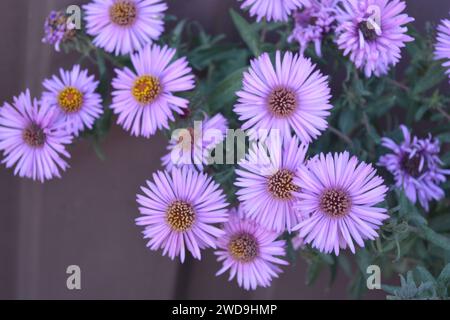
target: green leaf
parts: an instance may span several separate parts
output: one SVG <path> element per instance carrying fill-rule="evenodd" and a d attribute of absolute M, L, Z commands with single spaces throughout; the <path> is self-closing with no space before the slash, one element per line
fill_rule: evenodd
<path fill-rule="evenodd" d="M 419 78 L 415 83 L 413 87 L 412 93 L 416 95 L 420 94 L 434 87 L 447 78 L 442 68 L 439 64 L 433 64 L 422 77 Z"/>
<path fill-rule="evenodd" d="M 241 16 L 237 12 L 230 8 L 230 14 L 235 25 L 241 37 L 251 51 L 254 56 L 256 57 L 260 55 L 259 35 L 254 25 L 250 24 Z"/>
<path fill-rule="evenodd" d="M 306 285 L 310 286 L 311 285 L 315 282 L 320 274 L 321 270 L 322 270 L 323 264 L 319 259 L 314 259 L 309 265 L 307 270 L 306 277 Z"/>
<path fill-rule="evenodd" d="M 450 263 L 448 264 L 447 264 L 441 272 L 437 279 L 437 281 L 441 284 L 445 286 L 448 286 L 450 283 Z"/>
<path fill-rule="evenodd" d="M 437 232 L 449 232 L 450 230 L 450 215 L 448 214 L 444 214 L 446 215 L 440 215 L 432 219 L 431 219 L 429 224 L 431 228 Z"/>
<path fill-rule="evenodd" d="M 415 270 L 419 277 L 422 282 L 435 282 L 435 280 L 433 276 L 427 269 L 422 266 L 417 266 Z"/>
<path fill-rule="evenodd" d="M 353 275 L 352 268 L 348 258 L 344 255 L 343 256 L 342 254 L 337 257 L 338 264 L 342 269 L 344 272 L 348 277 L 352 277 Z"/>
<path fill-rule="evenodd" d="M 183 20 L 179 21 L 172 31 L 171 37 L 170 42 L 171 40 L 171 46 L 175 48 L 179 48 L 182 38 L 182 34 L 186 25 L 186 21 L 187 22 L 184 18 Z"/>
<path fill-rule="evenodd" d="M 402 189 L 398 194 L 400 210 L 399 209 L 400 213 L 401 216 L 406 218 L 410 221 L 413 222 L 418 225 L 425 225 L 427 224 L 427 220 L 423 217 L 415 206 L 406 196 L 405 192 Z"/>
<path fill-rule="evenodd" d="M 232 102 L 237 98 L 235 94 L 242 86 L 243 72 L 247 70 L 247 68 L 241 68 L 228 75 L 224 80 L 219 83 L 210 95 L 208 102 L 210 106 L 212 111 L 216 112 Z"/>
<path fill-rule="evenodd" d="M 419 228 L 421 232 L 419 232 L 419 236 L 420 236 L 431 243 L 445 250 L 446 250 L 450 251 L 450 238 L 444 236 L 435 232 L 435 231 L 428 227 L 424 225 L 420 225 Z"/>

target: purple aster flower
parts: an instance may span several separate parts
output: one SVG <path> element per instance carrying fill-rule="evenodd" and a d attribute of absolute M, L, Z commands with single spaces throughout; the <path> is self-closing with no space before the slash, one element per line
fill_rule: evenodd
<path fill-rule="evenodd" d="M 270 286 L 272 279 L 277 277 L 282 271 L 278 265 L 287 265 L 288 263 L 280 257 L 285 257 L 285 248 L 286 244 L 284 240 L 277 240 L 279 235 L 275 232 L 267 230 L 258 225 L 253 221 L 240 218 L 242 214 L 233 208 L 230 213 L 230 219 L 224 226 L 225 235 L 219 238 L 217 245 L 218 249 L 215 253 L 218 257 L 218 261 L 223 263 L 222 268 L 215 274 L 218 276 L 230 269 L 229 281 L 236 277 L 239 285 L 246 290 L 255 290 L 257 286 L 266 287 Z M 239 207 L 238 211 L 243 210 Z"/>
<path fill-rule="evenodd" d="M 444 67 L 447 68 L 446 73 L 450 76 L 450 20 L 444 18 L 438 27 L 437 42 L 435 51 L 435 55 L 436 59 L 442 59 L 446 61 L 443 64 Z"/>
<path fill-rule="evenodd" d="M 216 238 L 223 236 L 224 232 L 213 224 L 226 222 L 228 218 L 227 205 L 224 195 L 218 184 L 205 174 L 197 172 L 186 167 L 181 169 L 175 168 L 170 173 L 166 171 L 153 174 L 153 182 L 147 181 L 147 187 L 142 187 L 143 195 L 137 195 L 137 202 L 139 203 L 141 216 L 136 219 L 136 224 L 145 227 L 143 233 L 145 239 L 150 239 L 147 245 L 151 250 L 163 249 L 163 255 L 167 254 L 172 260 L 178 255 L 183 263 L 185 259 L 185 249 L 189 250 L 194 258 L 201 259 L 200 249 L 208 247 L 216 248 Z"/>
<path fill-rule="evenodd" d="M 300 46 L 300 52 L 302 55 L 310 43 L 314 44 L 315 49 L 317 56 L 322 56 L 321 48 L 321 44 L 323 37 L 331 32 L 335 27 L 337 6 L 340 0 L 311 0 L 311 4 L 300 11 L 298 11 L 294 14 L 295 26 L 291 35 L 289 36 L 288 41 L 297 41 Z"/>
<path fill-rule="evenodd" d="M 56 51 L 60 52 L 60 47 L 62 43 L 69 41 L 75 37 L 76 33 L 75 27 L 69 26 L 67 16 L 63 12 L 59 11 L 51 11 L 49 15 L 46 19 L 44 25 L 44 36 L 42 42 L 47 44 L 54 45 Z"/>
<path fill-rule="evenodd" d="M 418 200 L 424 209 L 428 211 L 430 201 L 443 199 L 446 193 L 438 186 L 446 181 L 445 175 L 450 174 L 450 170 L 445 170 L 441 168 L 442 163 L 438 156 L 440 151 L 440 145 L 438 139 L 433 139 L 430 134 L 427 139 L 420 139 L 411 136 L 406 126 L 402 125 L 401 128 L 405 140 L 400 144 L 396 144 L 393 140 L 386 138 L 382 138 L 382 145 L 394 152 L 383 156 L 379 159 L 379 165 L 386 167 L 394 176 L 397 188 L 403 188 L 407 197 L 414 203 Z"/>
<path fill-rule="evenodd" d="M 83 6 L 85 12 L 86 28 L 89 35 L 94 36 L 93 44 L 109 52 L 114 52 L 115 55 L 122 55 L 131 53 L 137 50 L 159 38 L 164 29 L 163 17 L 163 13 L 167 8 L 167 4 L 161 0 L 93 0 L 88 4 Z"/>
<path fill-rule="evenodd" d="M 211 151 L 224 140 L 228 129 L 228 122 L 220 113 L 210 118 L 206 117 L 201 121 L 195 121 L 194 126 L 186 129 L 180 130 L 178 135 L 172 135 L 172 138 L 167 148 L 169 152 L 161 158 L 163 166 L 169 171 L 175 166 L 180 167 L 187 165 L 202 171 L 205 165 L 208 165 Z"/>
<path fill-rule="evenodd" d="M 257 20 L 258 22 L 265 18 L 268 21 L 287 21 L 290 14 L 293 11 L 309 4 L 309 0 L 239 0 L 243 2 L 240 8 L 245 9 L 250 8 L 250 16 L 257 16 Z"/>
<path fill-rule="evenodd" d="M 387 217 L 386 209 L 375 206 L 384 200 L 387 189 L 383 184 L 383 179 L 377 175 L 372 165 L 361 162 L 355 157 L 350 157 L 348 152 L 338 154 L 322 154 L 310 160 L 307 165 L 299 168 L 298 177 L 293 180 L 299 186 L 298 199 L 296 207 L 303 220 L 294 229 L 299 231 L 299 236 L 304 238 L 305 243 L 310 243 L 314 247 L 325 253 L 330 253 L 334 251 L 338 256 L 340 248 L 346 249 L 347 245 L 354 254 L 355 250 L 354 241 L 363 248 L 365 239 L 374 239 L 378 237 L 377 231 Z"/>
<path fill-rule="evenodd" d="M 65 145 L 72 143 L 72 136 L 67 133 L 62 127 L 61 119 L 56 114 L 53 108 L 44 102 L 39 103 L 36 99 L 32 99 L 28 90 L 14 98 L 13 104 L 6 103 L 0 109 L 0 148 L 3 152 L 5 157 L 2 163 L 5 163 L 7 168 L 15 166 L 14 174 L 43 182 L 54 177 L 60 177 L 60 170 L 65 171 L 68 165 L 64 158 L 70 158 L 69 153 L 65 150 Z"/>
<path fill-rule="evenodd" d="M 236 169 L 237 178 L 235 185 L 241 189 L 236 193 L 246 213 L 246 217 L 255 221 L 266 228 L 279 232 L 286 230 L 290 231 L 299 221 L 296 212 L 293 207 L 295 201 L 294 192 L 298 190 L 298 186 L 293 182 L 296 175 L 297 167 L 304 163 L 308 146 L 304 144 L 300 144 L 296 137 L 291 138 L 287 138 L 281 143 L 272 138 L 267 144 L 259 143 L 253 145 L 245 159 L 239 162 L 240 169 Z"/>
<path fill-rule="evenodd" d="M 370 77 L 371 75 L 380 76 L 386 74 L 391 66 L 395 66 L 401 58 L 401 50 L 406 43 L 414 39 L 406 34 L 407 29 L 404 25 L 415 20 L 404 13 L 406 3 L 399 0 L 342 0 L 343 8 L 338 14 L 337 43 L 340 49 L 344 51 L 344 55 L 348 55 L 358 69 L 364 70 L 366 77 Z"/>
<path fill-rule="evenodd" d="M 251 129 L 250 133 L 253 138 L 258 131 L 275 129 L 279 130 L 283 136 L 289 137 L 293 129 L 302 142 L 308 143 L 319 136 L 328 126 L 326 117 L 330 114 L 329 110 L 333 107 L 328 103 L 331 97 L 327 77 L 322 75 L 319 71 L 315 70 L 316 66 L 309 59 L 287 52 L 281 60 L 281 53 L 277 50 L 274 67 L 267 52 L 252 61 L 249 71 L 244 73 L 243 89 L 236 94 L 239 98 L 234 110 L 239 116 L 239 120 L 243 121 L 242 130 Z"/>
<path fill-rule="evenodd" d="M 148 45 L 131 57 L 135 72 L 126 67 L 122 70 L 116 69 L 117 76 L 111 84 L 116 91 L 112 91 L 113 101 L 111 107 L 118 116 L 117 123 L 133 135 L 138 136 L 149 137 L 155 133 L 157 129 L 168 128 L 168 120 L 174 121 L 173 111 L 181 115 L 188 106 L 188 100 L 173 95 L 174 92 L 186 91 L 194 88 L 194 78 L 188 65 L 187 59 L 183 57 L 171 62 L 176 53 L 176 49 L 171 49 L 166 46 L 162 47 L 155 45 Z"/>
<path fill-rule="evenodd" d="M 95 92 L 99 83 L 94 77 L 89 75 L 87 70 L 80 70 L 80 65 L 75 65 L 71 71 L 66 71 L 60 68 L 60 77 L 55 75 L 50 79 L 44 80 L 43 85 L 47 91 L 42 94 L 42 99 L 47 101 L 52 106 L 57 107 L 59 116 L 63 118 L 68 132 L 78 136 L 80 132 L 87 128 L 92 129 L 95 120 L 98 119 L 103 112 L 101 95 Z"/>

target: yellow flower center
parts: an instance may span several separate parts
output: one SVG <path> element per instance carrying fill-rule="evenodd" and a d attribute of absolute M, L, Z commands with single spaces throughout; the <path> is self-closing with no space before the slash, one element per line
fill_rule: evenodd
<path fill-rule="evenodd" d="M 140 103 L 144 105 L 151 103 L 158 97 L 162 90 L 159 80 L 157 78 L 152 76 L 145 75 L 138 78 L 135 82 L 132 89 L 132 93 L 135 99 Z"/>
<path fill-rule="evenodd" d="M 298 190 L 298 188 L 293 182 L 293 175 L 290 171 L 285 169 L 281 169 L 269 178 L 268 183 L 268 188 L 270 193 L 276 198 L 286 200 L 292 198 L 292 192 Z"/>
<path fill-rule="evenodd" d="M 118 1 L 110 7 L 109 12 L 110 17 L 111 21 L 117 25 L 124 27 L 131 26 L 135 22 L 137 15 L 137 9 L 135 3 L 132 1 L 122 0 L 124 1 Z"/>
<path fill-rule="evenodd" d="M 228 245 L 228 249 L 233 258 L 239 261 L 244 262 L 250 262 L 254 260 L 258 256 L 259 248 L 257 241 L 254 236 L 246 233 L 242 233 L 237 235 L 232 238 Z"/>
<path fill-rule="evenodd" d="M 58 98 L 58 102 L 59 106 L 63 109 L 64 112 L 69 113 L 73 113 L 78 111 L 81 109 L 83 102 L 83 94 L 77 89 L 73 87 L 66 87 L 65 89 L 60 92 Z"/>
<path fill-rule="evenodd" d="M 193 225 L 195 221 L 195 212 L 193 207 L 189 203 L 182 201 L 176 201 L 169 205 L 167 211 L 166 220 L 169 225 L 174 231 L 183 232 L 189 230 Z"/>

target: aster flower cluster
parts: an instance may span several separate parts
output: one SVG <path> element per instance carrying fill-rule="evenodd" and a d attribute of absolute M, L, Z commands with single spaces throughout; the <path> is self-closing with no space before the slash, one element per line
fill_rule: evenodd
<path fill-rule="evenodd" d="M 402 190 L 412 203 L 420 203 L 425 215 L 431 201 L 444 202 L 446 177 L 450 172 L 442 159 L 439 139 L 430 136 L 420 140 L 405 126 L 400 126 L 405 140 L 398 144 L 388 137 L 379 138 L 378 131 L 389 131 L 392 121 L 385 126 L 380 119 L 395 103 L 413 109 L 415 119 L 439 109 L 440 113 L 428 119 L 438 122 L 437 132 L 446 137 L 440 122 L 450 119 L 437 89 L 431 99 L 421 97 L 431 89 L 416 79 L 405 81 L 374 79 L 386 75 L 400 61 L 402 48 L 414 39 L 407 34 L 407 24 L 415 20 L 406 13 L 406 3 L 399 0 L 240 0 L 241 8 L 257 20 L 252 26 L 241 17 L 234 22 L 248 48 L 216 45 L 219 40 L 202 32 L 200 44 L 182 43 L 184 21 L 165 37 L 164 15 L 169 6 L 163 0 L 91 0 L 84 7 L 84 25 L 81 31 L 69 29 L 66 15 L 53 11 L 46 20 L 44 42 L 54 45 L 57 52 L 65 41 L 75 39 L 87 44 L 78 48 L 84 59 L 97 61 L 98 74 L 82 68 L 81 63 L 43 80 L 41 97 L 33 98 L 28 90 L 0 107 L 0 149 L 4 156 L 2 162 L 17 175 L 42 182 L 58 177 L 68 168 L 69 146 L 76 139 L 101 138 L 103 129 L 113 121 L 131 136 L 149 139 L 163 130 L 170 137 L 158 171 L 147 180 L 136 197 L 139 215 L 133 220 L 141 230 L 148 249 L 185 263 L 189 255 L 199 260 L 212 248 L 219 264 L 216 276 L 226 273 L 245 290 L 268 287 L 283 271 L 294 251 L 307 252 L 310 266 L 326 256 L 335 265 L 343 253 L 370 252 L 369 242 L 376 239 L 377 257 L 387 248 L 398 248 L 397 257 L 401 256 L 402 244 L 398 237 L 383 248 L 385 233 L 394 232 L 403 221 L 396 215 L 394 191 Z M 340 88 L 324 63 L 305 56 L 308 45 L 313 44 L 318 57 L 322 56 L 322 41 L 327 34 L 333 37 L 336 54 L 349 57 L 347 78 Z M 444 59 L 444 67 L 450 67 L 450 22 L 444 19 L 438 29 L 435 59 Z M 274 30 L 283 38 L 277 44 L 265 43 L 266 32 Z M 408 74 L 427 74 L 426 68 L 413 65 Z M 234 133 L 244 135 L 243 144 L 235 146 Z M 225 153 L 233 163 L 216 162 Z M 378 157 L 382 146 L 392 152 Z M 429 100 L 438 108 L 422 108 Z M 407 87 L 415 82 L 426 88 Z M 428 226 L 411 226 L 415 232 Z M 290 33 L 290 17 L 296 25 Z M 393 185 L 386 183 L 392 175 L 395 181 Z M 294 41 L 300 45 L 300 52 L 292 45 Z M 392 96 L 402 98 L 391 103 Z"/>

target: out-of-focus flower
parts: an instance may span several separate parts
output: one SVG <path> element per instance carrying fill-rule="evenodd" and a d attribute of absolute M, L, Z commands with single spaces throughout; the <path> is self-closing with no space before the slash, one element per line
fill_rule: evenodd
<path fill-rule="evenodd" d="M 299 214 L 304 218 L 293 230 L 299 230 L 299 236 L 304 238 L 305 243 L 309 243 L 315 248 L 325 253 L 335 252 L 338 256 L 340 248 L 344 249 L 348 247 L 354 254 L 355 250 L 354 240 L 359 246 L 363 247 L 365 238 L 372 240 L 378 237 L 377 231 L 387 217 L 386 209 L 375 206 L 383 201 L 388 188 L 383 183 L 383 179 L 377 175 L 375 169 L 370 165 L 360 161 L 355 157 L 350 157 L 348 152 L 337 154 L 321 154 L 311 159 L 306 166 L 301 166 L 294 181 L 300 188 L 296 195 L 299 199 L 296 205 Z"/>
<path fill-rule="evenodd" d="M 28 90 L 14 98 L 13 104 L 6 103 L 0 109 L 0 148 L 3 152 L 5 157 L 2 163 L 5 163 L 7 168 L 15 166 L 14 174 L 23 177 L 29 178 L 43 182 L 56 177 L 60 177 L 60 170 L 64 171 L 69 166 L 64 158 L 70 158 L 69 153 L 65 150 L 65 145 L 72 143 L 72 137 L 62 126 L 62 122 L 53 108 L 44 102 L 39 102 L 35 99 L 32 99 Z"/>
<path fill-rule="evenodd" d="M 176 53 L 176 49 L 171 49 L 166 46 L 162 47 L 155 45 L 147 45 L 136 54 L 130 55 L 135 72 L 126 67 L 122 70 L 115 69 L 117 75 L 112 84 L 114 91 L 112 92 L 113 98 L 111 108 L 118 116 L 118 124 L 135 136 L 149 137 L 155 133 L 157 129 L 168 128 L 168 120 L 174 121 L 173 111 L 181 115 L 188 106 L 188 100 L 175 96 L 174 92 L 186 91 L 194 88 L 194 77 L 191 73 L 191 69 L 188 65 L 187 59 L 183 57 L 171 62 Z"/>
<path fill-rule="evenodd" d="M 168 255 L 172 260 L 179 255 L 182 263 L 185 259 L 185 250 L 189 250 L 194 258 L 201 259 L 200 249 L 208 247 L 216 248 L 216 238 L 224 236 L 224 231 L 214 226 L 214 224 L 226 222 L 228 219 L 227 204 L 220 186 L 204 173 L 200 173 L 185 167 L 181 169 L 175 168 L 169 173 L 159 171 L 153 175 L 153 181 L 147 181 L 147 187 L 142 187 L 143 195 L 137 195 L 137 202 L 139 203 L 141 216 L 136 219 L 136 225 L 145 227 L 143 233 L 145 239 L 150 239 L 147 245 L 151 250 L 163 249 L 163 255 Z"/>
<path fill-rule="evenodd" d="M 294 250 L 298 250 L 304 247 L 305 246 L 305 242 L 303 237 L 302 237 L 298 234 L 297 234 L 291 239 L 292 245 Z"/>
<path fill-rule="evenodd" d="M 215 253 L 218 257 L 218 261 L 222 262 L 223 266 L 215 275 L 220 275 L 230 270 L 229 280 L 232 281 L 236 276 L 238 284 L 246 290 L 255 290 L 258 286 L 265 287 L 270 286 L 272 279 L 277 277 L 282 271 L 278 265 L 287 265 L 288 263 L 280 257 L 285 257 L 285 248 L 286 244 L 284 240 L 277 240 L 279 235 L 275 232 L 267 230 L 250 220 L 241 219 L 242 214 L 235 209 L 231 209 L 229 221 L 224 226 L 225 235 L 219 238 L 218 243 L 218 249 Z M 240 207 L 238 211 L 243 210 Z"/>
<path fill-rule="evenodd" d="M 406 34 L 407 30 L 406 24 L 415 20 L 403 12 L 406 7 L 406 3 L 399 0 L 342 0 L 343 5 L 337 16 L 338 22 L 337 35 L 337 43 L 340 49 L 344 51 L 344 55 L 348 55 L 356 67 L 364 71 L 366 77 L 374 76 L 381 76 L 387 74 L 389 68 L 396 65 L 401 57 L 401 50 L 407 42 L 415 40 Z"/>
<path fill-rule="evenodd" d="M 43 92 L 42 99 L 47 101 L 52 106 L 56 107 L 57 112 L 64 121 L 68 132 L 77 136 L 86 128 L 92 129 L 95 120 L 99 118 L 103 112 L 101 95 L 95 92 L 99 83 L 95 79 L 93 75 L 88 75 L 88 70 L 80 70 L 80 65 L 75 65 L 71 71 L 66 71 L 60 68 L 60 77 L 55 75 L 50 79 L 44 80 L 43 85 L 47 91 Z"/>
<path fill-rule="evenodd" d="M 239 163 L 240 168 L 236 170 L 237 179 L 235 185 L 240 188 L 237 194 L 240 202 L 245 210 L 247 218 L 254 220 L 259 224 L 268 229 L 280 232 L 287 230 L 289 231 L 299 222 L 297 214 L 293 206 L 295 202 L 294 192 L 298 190 L 298 186 L 293 182 L 296 175 L 297 168 L 304 163 L 308 146 L 304 144 L 300 144 L 296 137 L 284 139 L 283 143 L 279 143 L 274 139 L 270 139 L 266 145 L 261 143 L 253 145 L 246 158 Z"/>
<path fill-rule="evenodd" d="M 163 14 L 167 9 L 167 4 L 161 0 L 93 0 L 88 4 L 83 6 L 85 12 L 85 16 L 87 33 L 94 37 L 93 44 L 116 55 L 121 55 L 128 54 L 140 49 L 146 44 L 151 43 L 159 38 L 164 29 Z"/>
<path fill-rule="evenodd" d="M 394 176 L 397 188 L 403 188 L 407 197 L 414 203 L 418 200 L 424 209 L 428 211 L 430 201 L 442 199 L 445 195 L 444 191 L 440 188 L 440 184 L 446 181 L 445 175 L 450 174 L 450 170 L 445 170 L 441 168 L 442 163 L 439 157 L 440 147 L 439 140 L 431 138 L 431 134 L 427 139 L 420 139 L 415 136 L 412 137 L 407 127 L 402 124 L 401 129 L 403 133 L 404 139 L 403 143 L 397 144 L 392 140 L 386 137 L 382 139 L 382 145 L 394 152 L 380 157 L 379 164 L 387 168 Z"/>
<path fill-rule="evenodd" d="M 237 93 L 238 103 L 234 106 L 234 110 L 238 115 L 240 120 L 244 122 L 242 126 L 243 131 L 249 129 L 251 136 L 259 135 L 259 131 L 265 131 L 275 129 L 280 131 L 281 135 L 289 137 L 293 129 L 302 142 L 309 143 L 320 135 L 328 126 L 326 119 L 332 106 L 329 102 L 331 97 L 327 77 L 322 75 L 319 71 L 315 70 L 316 66 L 308 59 L 288 51 L 281 60 L 281 53 L 277 50 L 274 67 L 267 53 L 262 54 L 259 58 L 252 60 L 250 70 L 244 73 L 243 89 Z"/>
<path fill-rule="evenodd" d="M 295 26 L 291 35 L 289 36 L 288 41 L 297 41 L 300 46 L 300 53 L 303 55 L 309 44 L 313 42 L 317 56 L 322 56 L 321 45 L 324 36 L 330 33 L 336 26 L 336 17 L 337 5 L 342 0 L 310 0 L 311 4 L 303 9 L 294 13 Z"/>
<path fill-rule="evenodd" d="M 210 153 L 216 146 L 224 140 L 228 129 L 228 121 L 220 113 L 210 118 L 206 117 L 201 121 L 196 121 L 193 127 L 182 130 L 178 136 L 172 138 L 167 148 L 169 153 L 162 157 L 162 163 L 169 172 L 173 167 L 181 167 L 187 165 L 202 171 L 204 167 L 208 164 Z"/>
<path fill-rule="evenodd" d="M 44 26 L 44 36 L 42 42 L 47 44 L 54 45 L 56 51 L 60 51 L 61 44 L 71 40 L 76 36 L 76 29 L 68 24 L 68 20 L 66 15 L 60 11 L 51 11 L 45 21 Z"/>
<path fill-rule="evenodd" d="M 446 72 L 449 76 L 450 80 L 450 19 L 443 19 L 437 29 L 438 32 L 437 37 L 437 42 L 435 51 L 435 55 L 436 59 L 443 59 L 444 61 L 443 66 L 447 69 Z"/>
<path fill-rule="evenodd" d="M 309 4 L 309 0 L 239 0 L 243 2 L 240 8 L 245 9 L 249 8 L 250 16 L 256 16 L 258 22 L 265 18 L 268 21 L 287 21 L 289 16 L 294 10 L 299 9 Z"/>

